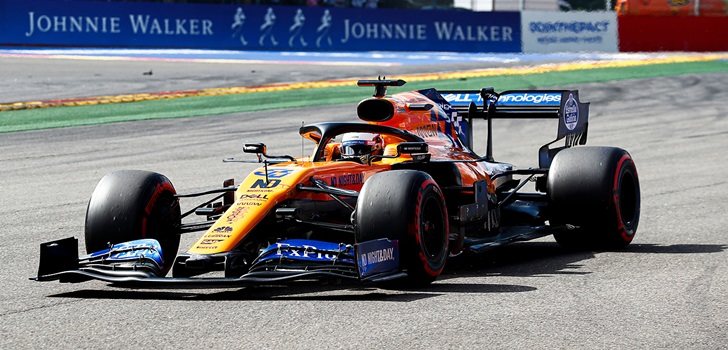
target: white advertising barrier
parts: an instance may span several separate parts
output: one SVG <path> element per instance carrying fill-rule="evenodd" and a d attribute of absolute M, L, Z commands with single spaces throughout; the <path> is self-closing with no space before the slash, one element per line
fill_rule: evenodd
<path fill-rule="evenodd" d="M 617 20 L 615 12 L 585 12 L 581 11 L 561 12 L 525 11 L 521 15 L 523 47 L 523 53 L 574 52 L 618 52 L 617 25 Z"/>

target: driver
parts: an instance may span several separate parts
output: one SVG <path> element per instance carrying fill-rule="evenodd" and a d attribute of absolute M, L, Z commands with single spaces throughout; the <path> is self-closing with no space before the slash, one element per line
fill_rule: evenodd
<path fill-rule="evenodd" d="M 384 148 L 384 142 L 382 138 L 379 134 L 371 133 L 347 133 L 342 135 L 342 140 L 340 148 L 341 158 L 344 160 L 352 160 L 367 164 L 371 161 L 371 156 L 376 155 L 382 155 Z"/>

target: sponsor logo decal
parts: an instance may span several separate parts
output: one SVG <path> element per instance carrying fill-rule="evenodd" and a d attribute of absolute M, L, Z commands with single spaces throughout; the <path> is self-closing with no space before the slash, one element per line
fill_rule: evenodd
<path fill-rule="evenodd" d="M 362 265 L 366 266 L 370 264 L 375 264 L 387 261 L 395 261 L 394 252 L 394 248 L 385 248 L 369 252 L 360 255 L 360 261 Z"/>
<path fill-rule="evenodd" d="M 537 105 L 558 106 L 561 101 L 561 93 L 518 93 L 516 94 L 501 95 L 496 104 L 500 106 L 522 106 Z"/>
<path fill-rule="evenodd" d="M 266 194 L 255 193 L 251 194 L 245 193 L 247 194 L 241 194 L 239 198 L 239 200 L 260 200 L 264 201 L 268 199 L 268 195 Z"/>
<path fill-rule="evenodd" d="M 290 169 L 269 169 L 268 172 L 268 177 L 273 179 L 277 179 L 282 178 L 294 172 L 294 170 Z M 260 176 L 265 177 L 265 172 L 263 171 L 259 170 L 254 172 L 254 174 Z"/>
<path fill-rule="evenodd" d="M 398 241 L 385 239 L 376 240 L 359 243 L 357 247 L 357 258 L 359 272 L 361 277 L 365 277 L 377 274 L 395 271 L 399 269 L 399 258 Z"/>
<path fill-rule="evenodd" d="M 350 174 L 342 175 L 337 177 L 337 184 L 338 186 L 349 185 L 353 185 L 362 184 L 363 182 L 363 176 L 362 172 L 357 174 Z"/>
<path fill-rule="evenodd" d="M 232 227 L 228 226 L 220 226 L 222 227 L 218 227 L 213 230 L 215 232 L 230 232 L 232 231 Z"/>
<path fill-rule="evenodd" d="M 211 245 L 219 243 L 225 240 L 223 239 L 207 239 L 207 238 L 202 240 L 201 245 Z"/>
<path fill-rule="evenodd" d="M 561 93 L 552 93 L 526 92 L 524 93 L 514 93 L 501 95 L 497 101 L 497 105 L 502 106 L 557 106 L 561 103 Z M 467 106 L 472 102 L 476 104 L 477 106 L 482 107 L 483 103 L 482 96 L 478 93 L 463 93 L 461 94 L 444 94 L 443 98 L 451 104 L 459 107 Z"/>
<path fill-rule="evenodd" d="M 90 257 L 98 257 L 108 254 L 107 261 L 124 261 L 140 259 L 147 259 L 152 260 L 163 267 L 162 248 L 158 241 L 154 239 L 140 239 L 142 240 L 137 240 L 115 244 L 109 248 L 89 254 Z"/>
<path fill-rule="evenodd" d="M 285 265 L 289 260 L 315 263 L 319 264 L 323 263 L 328 265 L 329 263 L 354 265 L 353 246 L 348 244 L 300 239 L 290 239 L 271 244 L 261 252 L 258 258 L 258 262 L 274 261 L 279 265 Z"/>
<path fill-rule="evenodd" d="M 579 109 L 578 104 L 572 94 L 570 93 L 568 98 L 564 106 L 564 124 L 568 130 L 574 130 L 578 124 L 579 114 Z"/>
<path fill-rule="evenodd" d="M 529 23 L 529 30 L 533 33 L 558 33 L 569 32 L 578 34 L 584 32 L 590 32 L 595 33 L 604 32 L 608 31 L 609 21 L 576 21 L 564 22 L 560 21 L 548 22 L 534 21 Z"/>
<path fill-rule="evenodd" d="M 262 202 L 245 201 L 241 201 L 236 203 L 239 205 L 248 207 L 253 206 L 261 206 L 262 204 Z"/>
<path fill-rule="evenodd" d="M 220 241 L 224 240 L 232 236 L 229 234 L 224 234 L 216 233 L 214 234 L 210 234 L 205 236 L 206 239 L 211 239 L 209 240 L 216 239 Z"/>
<path fill-rule="evenodd" d="M 414 132 L 417 135 L 424 138 L 431 137 L 436 137 L 438 136 L 437 131 L 437 124 L 432 123 L 434 124 L 426 124 L 415 127 Z"/>
<path fill-rule="evenodd" d="M 272 189 L 266 189 L 250 188 L 252 189 L 247 189 L 246 192 L 251 193 L 259 192 L 262 193 L 270 193 L 275 191 Z"/>
<path fill-rule="evenodd" d="M 277 187 L 281 182 L 281 180 L 275 179 L 270 180 L 267 184 L 264 179 L 257 179 L 250 188 L 268 188 L 266 189 Z"/>
<path fill-rule="evenodd" d="M 346 43 L 353 39 L 360 39 L 413 40 L 424 41 L 433 39 L 432 32 L 428 30 L 428 25 L 423 23 L 418 24 L 404 23 L 368 23 L 344 19 L 344 33 L 340 43 Z M 480 25 L 465 25 L 454 22 L 444 22 L 434 21 L 434 37 L 439 41 L 478 42 L 508 42 L 513 41 L 513 28 L 509 26 L 502 26 L 492 25 L 488 26 Z"/>
<path fill-rule="evenodd" d="M 229 224 L 234 222 L 245 215 L 248 210 L 249 209 L 245 207 L 240 205 L 240 202 L 237 207 L 229 214 L 227 215 L 225 219 Z"/>
<path fill-rule="evenodd" d="M 276 251 L 275 256 L 284 256 L 293 258 L 296 257 L 308 259 L 332 261 L 336 260 L 338 254 L 329 253 L 318 251 L 320 249 L 315 246 L 311 245 L 302 245 L 298 247 L 285 243 L 276 243 L 277 250 Z"/>
<path fill-rule="evenodd" d="M 141 14 L 130 14 L 126 17 L 116 16 L 87 16 L 75 15 L 71 16 L 39 13 L 30 10 L 27 14 L 28 18 L 28 28 L 25 33 L 26 38 L 43 33 L 71 32 L 86 33 L 107 33 L 118 34 L 122 33 L 122 27 L 126 30 L 130 28 L 133 35 L 197 36 L 213 36 L 213 20 L 205 18 L 175 18 L 157 17 Z"/>
<path fill-rule="evenodd" d="M 482 106 L 482 97 L 477 93 L 468 94 L 466 93 L 464 94 L 446 94 L 442 95 L 445 100 L 449 103 L 454 106 L 468 106 L 472 101 L 477 104 L 475 105 Z"/>
<path fill-rule="evenodd" d="M 328 183 L 332 186 L 337 187 L 335 186 L 357 185 L 362 184 L 364 179 L 363 173 L 356 173 L 354 174 L 346 174 L 338 176 L 333 176 L 327 179 L 322 179 L 323 181 Z"/>
<path fill-rule="evenodd" d="M 438 106 L 442 109 L 447 112 L 451 110 L 452 108 L 452 106 L 448 103 L 438 103 Z"/>

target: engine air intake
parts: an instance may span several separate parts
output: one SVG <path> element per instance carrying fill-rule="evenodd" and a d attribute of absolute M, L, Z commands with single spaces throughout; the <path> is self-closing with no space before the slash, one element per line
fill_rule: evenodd
<path fill-rule="evenodd" d="M 372 98 L 360 102 L 357 108 L 357 114 L 359 118 L 365 121 L 378 122 L 386 121 L 393 117 L 394 113 L 394 105 L 388 100 L 384 99 Z"/>

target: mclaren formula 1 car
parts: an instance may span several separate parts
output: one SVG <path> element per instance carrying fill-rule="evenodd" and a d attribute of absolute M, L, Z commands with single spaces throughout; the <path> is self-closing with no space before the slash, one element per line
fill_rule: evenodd
<path fill-rule="evenodd" d="M 399 280 L 411 285 L 427 285 L 441 274 L 448 258 L 464 253 L 476 253 L 508 243 L 553 235 L 559 244 L 579 249 L 606 249 L 626 247 L 634 237 L 640 215 L 640 190 L 636 167 L 629 153 L 616 147 L 586 147 L 589 105 L 580 101 L 577 90 L 523 90 L 496 92 L 490 87 L 475 91 L 441 91 L 430 89 L 386 95 L 387 86 L 404 86 L 404 80 L 359 80 L 359 86 L 374 86 L 375 95 L 358 103 L 357 115 L 363 122 L 311 124 L 300 127 L 300 135 L 316 145 L 311 156 L 303 158 L 270 155 L 263 143 L 244 144 L 243 151 L 251 158 L 226 160 L 260 163 L 238 186 L 228 179 L 222 187 L 203 192 L 179 194 L 165 175 L 143 171 L 117 171 L 102 177 L 89 200 L 85 223 L 85 255 L 79 255 L 78 240 L 70 237 L 40 245 L 40 266 L 36 280 L 70 282 L 99 280 L 123 287 L 226 287 L 333 279 L 377 284 Z M 553 118 L 558 124 L 556 139 L 538 150 L 539 168 L 521 168 L 493 159 L 492 122 L 502 118 Z M 487 121 L 486 150 L 484 157 L 473 153 L 473 122 L 476 118 Z M 204 232 L 192 246 L 178 255 L 180 235 L 200 231 Z M 189 211 L 181 212 L 180 199 L 207 196 Z"/>

